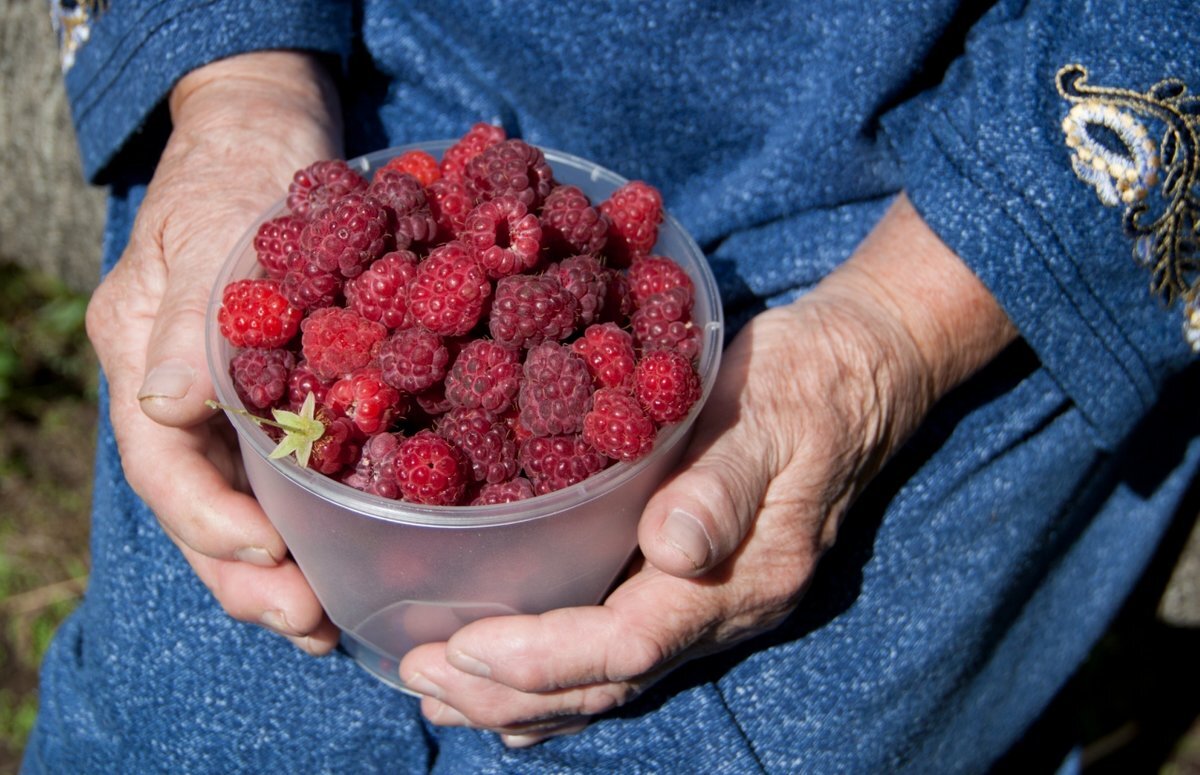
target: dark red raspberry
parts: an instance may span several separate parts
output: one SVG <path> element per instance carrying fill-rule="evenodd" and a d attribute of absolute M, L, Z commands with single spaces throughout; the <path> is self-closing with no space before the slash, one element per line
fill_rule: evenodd
<path fill-rule="evenodd" d="M 571 344 L 572 350 L 583 358 L 597 388 L 611 388 L 632 389 L 636 355 L 632 336 L 613 322 L 589 326 L 580 337 Z"/>
<path fill-rule="evenodd" d="M 647 255 L 634 260 L 628 270 L 627 275 L 635 306 L 641 307 L 650 297 L 678 287 L 684 288 L 689 299 L 694 299 L 694 286 L 690 277 L 684 269 L 671 258 L 657 255 Z"/>
<path fill-rule="evenodd" d="M 482 408 L 496 415 L 504 413 L 513 403 L 519 388 L 522 371 L 519 350 L 487 339 L 477 339 L 466 344 L 458 354 L 445 378 L 445 397 L 452 405 L 467 408 Z"/>
<path fill-rule="evenodd" d="M 399 499 L 400 493 L 394 463 L 402 438 L 398 433 L 382 432 L 370 436 L 362 448 L 361 454 L 353 471 L 342 479 L 343 483 L 362 491 L 390 499 Z"/>
<path fill-rule="evenodd" d="M 417 273 L 409 287 L 409 309 L 415 322 L 436 333 L 446 336 L 463 336 L 472 330 L 482 317 L 491 294 L 491 285 L 484 270 L 477 264 L 463 243 L 455 241 L 434 248 L 423 262 L 418 265 Z"/>
<path fill-rule="evenodd" d="M 471 463 L 474 481 L 496 483 L 512 479 L 518 473 L 517 450 L 516 442 L 507 426 L 491 413 L 483 409 L 455 408 L 442 417 L 437 424 L 437 433 L 457 445 L 465 454 Z"/>
<path fill-rule="evenodd" d="M 519 446 L 518 458 L 524 472 L 533 485 L 536 493 L 540 495 L 559 490 L 584 480 L 608 466 L 609 459 L 597 450 L 579 434 L 537 436 L 529 438 Z"/>
<path fill-rule="evenodd" d="M 501 127 L 480 122 L 475 124 L 457 141 L 444 152 L 440 165 L 441 173 L 444 179 L 462 179 L 468 162 L 489 147 L 504 141 L 507 136 L 505 130 Z"/>
<path fill-rule="evenodd" d="M 249 348 L 239 352 L 230 360 L 230 373 L 238 396 L 249 409 L 265 409 L 276 405 L 287 392 L 289 375 L 295 366 L 295 357 L 289 350 L 279 349 Z"/>
<path fill-rule="evenodd" d="M 612 388 L 602 388 L 594 393 L 592 408 L 584 418 L 582 436 L 603 454 L 616 460 L 630 462 L 644 457 L 653 447 L 657 430 L 654 423 L 630 393 Z"/>
<path fill-rule="evenodd" d="M 415 254 L 407 250 L 389 252 L 371 264 L 366 271 L 346 282 L 344 289 L 347 305 L 365 318 L 382 323 L 391 330 L 406 325 L 408 305 L 408 285 L 415 276 L 418 259 Z"/>
<path fill-rule="evenodd" d="M 357 276 L 385 253 L 389 243 L 389 214 L 380 200 L 364 194 L 350 194 L 334 202 L 311 219 L 301 236 L 301 243 L 309 259 L 324 271 L 337 273 L 346 278 Z"/>
<path fill-rule="evenodd" d="M 691 360 L 697 357 L 700 347 L 701 330 L 693 325 L 691 318 L 692 297 L 689 289 L 677 286 L 646 299 L 634 313 L 631 319 L 634 339 L 643 352 L 658 349 L 670 349 L 678 352 Z"/>
<path fill-rule="evenodd" d="M 437 222 L 429 207 L 423 185 L 415 176 L 404 172 L 386 167 L 376 173 L 368 189 L 368 194 L 378 199 L 388 210 L 396 247 L 403 249 L 415 244 L 428 244 L 434 241 L 438 231 Z"/>
<path fill-rule="evenodd" d="M 219 332 L 236 347 L 255 347 L 271 349 L 283 346 L 295 335 L 303 316 L 302 311 L 289 303 L 281 291 L 280 281 L 268 279 L 244 279 L 231 282 L 223 290 L 222 303 L 218 313 Z"/>
<path fill-rule="evenodd" d="M 342 160 L 317 161 L 309 166 L 296 172 L 288 188 L 287 207 L 297 216 L 309 220 L 335 200 L 351 193 L 365 191 L 368 183 L 364 177 L 352 169 Z"/>
<path fill-rule="evenodd" d="M 652 250 L 657 240 L 658 227 L 663 218 L 662 199 L 660 192 L 652 186 L 642 181 L 630 181 L 619 188 L 606 200 L 599 205 L 599 210 L 611 220 L 605 254 L 618 266 L 628 266 L 637 256 L 646 255 Z"/>
<path fill-rule="evenodd" d="M 404 499 L 418 503 L 434 505 L 457 505 L 463 501 L 470 478 L 470 464 L 463 453 L 453 444 L 427 428 L 402 441 L 394 459 L 396 477 Z"/>
<path fill-rule="evenodd" d="M 524 378 L 519 389 L 518 400 L 522 424 L 535 435 L 542 436 L 577 433 L 582 427 L 583 417 L 590 408 L 593 389 L 591 376 L 586 363 L 567 346 L 554 342 L 545 342 L 530 349 L 523 367 Z"/>
<path fill-rule="evenodd" d="M 588 326 L 599 319 L 606 297 L 606 286 L 609 273 L 594 255 L 585 254 L 566 258 L 547 268 L 546 275 L 553 277 L 578 300 L 578 326 Z"/>
<path fill-rule="evenodd" d="M 263 222 L 257 230 L 253 242 L 258 262 L 272 279 L 282 279 L 292 264 L 296 260 L 300 250 L 300 235 L 306 224 L 306 220 L 291 214 L 285 214 Z"/>
<path fill-rule="evenodd" d="M 491 335 L 497 342 L 514 347 L 530 347 L 545 341 L 560 341 L 567 338 L 575 330 L 578 318 L 578 301 L 557 279 L 544 275 L 527 275 L 519 274 L 502 278 L 497 281 L 495 295 L 488 324 Z"/>
<path fill-rule="evenodd" d="M 601 322 L 615 322 L 623 325 L 627 323 L 634 310 L 633 298 L 628 280 L 624 273 L 612 267 L 607 267 L 606 288 L 606 293 L 601 312 Z"/>
<path fill-rule="evenodd" d="M 367 365 L 374 357 L 387 333 L 387 328 L 380 323 L 368 320 L 352 310 L 338 307 L 328 307 L 315 310 L 305 319 L 302 326 L 302 353 L 310 368 L 322 379 L 339 379 Z"/>
<path fill-rule="evenodd" d="M 438 239 L 445 241 L 457 239 L 465 225 L 467 216 L 474 207 L 474 199 L 461 179 L 442 178 L 427 186 L 426 193 L 429 207 L 438 227 Z"/>
<path fill-rule="evenodd" d="M 406 403 L 397 389 L 386 382 L 380 369 L 373 367 L 365 367 L 335 382 L 326 393 L 325 405 L 337 415 L 349 417 L 363 434 L 370 435 L 386 430 L 404 411 Z"/>
<path fill-rule="evenodd" d="M 418 326 L 394 332 L 381 346 L 378 356 L 384 379 L 391 385 L 410 394 L 423 392 L 444 379 L 450 357 L 447 347 L 439 335 Z"/>
<path fill-rule="evenodd" d="M 552 189 L 546 198 L 540 214 L 543 232 L 543 246 L 554 258 L 583 254 L 597 254 L 604 248 L 610 224 L 608 217 L 592 206 L 589 199 L 577 186 L 561 185 Z"/>
<path fill-rule="evenodd" d="M 427 390 L 413 396 L 418 407 L 428 418 L 432 419 L 444 414 L 453 408 L 453 404 L 446 398 L 444 382 L 433 386 Z"/>
<path fill-rule="evenodd" d="M 508 481 L 485 484 L 469 505 L 476 506 L 495 505 L 519 501 L 534 497 L 535 493 L 531 482 L 523 477 L 516 477 Z"/>
<path fill-rule="evenodd" d="M 336 305 L 341 296 L 345 280 L 339 273 L 323 270 L 312 257 L 302 251 L 283 277 L 281 288 L 290 303 L 299 309 L 308 310 Z"/>
<path fill-rule="evenodd" d="M 318 376 L 305 361 L 301 360 L 295 367 L 289 376 L 288 385 L 288 397 L 287 404 L 290 410 L 297 411 L 302 405 L 307 396 L 311 391 L 317 404 L 322 404 L 330 386 L 333 384 L 333 380 L 325 380 Z"/>
<path fill-rule="evenodd" d="M 482 203 L 471 211 L 460 234 L 460 239 L 469 246 L 476 260 L 493 279 L 523 272 L 533 268 L 539 261 L 542 233 L 538 219 L 522 202 L 512 195 L 503 195 Z"/>
<path fill-rule="evenodd" d="M 419 149 L 410 149 L 387 161 L 383 168 L 395 170 L 409 174 L 416 178 L 423 186 L 427 186 L 441 177 L 439 162 L 427 152 Z"/>
<path fill-rule="evenodd" d="M 321 421 L 325 427 L 323 434 L 313 445 L 308 467 L 326 475 L 335 476 L 349 468 L 355 466 L 361 453 L 362 434 L 348 417 L 335 416 L 327 407 L 319 406 L 314 416 Z"/>
<path fill-rule="evenodd" d="M 552 171 L 541 150 L 518 139 L 510 139 L 489 147 L 467 163 L 464 177 L 469 190 L 478 202 L 486 201 L 510 193 L 524 203 L 529 210 L 537 211 L 553 186 Z"/>
<path fill-rule="evenodd" d="M 679 421 L 686 417 L 691 408 L 700 397 L 701 388 L 699 376 L 690 359 L 672 350 L 657 350 L 644 354 L 635 368 L 634 381 L 634 395 L 651 419 L 660 425 Z"/>

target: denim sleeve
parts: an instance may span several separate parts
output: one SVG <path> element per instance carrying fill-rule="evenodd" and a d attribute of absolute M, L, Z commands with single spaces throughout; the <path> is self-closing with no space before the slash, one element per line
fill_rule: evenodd
<path fill-rule="evenodd" d="M 1046 368 L 1086 417 L 1096 444 L 1109 449 L 1120 442 L 1155 401 L 1165 380 L 1189 362 L 1187 315 L 1197 254 L 1198 106 L 1192 89 L 1200 88 L 1200 14 L 1191 0 L 1098 3 L 1081 0 L 1002 0 L 978 21 L 939 85 L 902 104 L 884 117 L 883 127 L 904 165 L 904 184 L 919 213 L 989 287 Z"/>
<path fill-rule="evenodd" d="M 176 82 L 194 68 L 224 57 L 253 50 L 278 49 L 306 50 L 346 58 L 351 46 L 351 4 L 321 0 L 111 0 L 78 21 L 87 26 L 76 32 L 64 78 L 86 176 L 90 181 L 100 181 L 116 154 L 133 141 Z"/>

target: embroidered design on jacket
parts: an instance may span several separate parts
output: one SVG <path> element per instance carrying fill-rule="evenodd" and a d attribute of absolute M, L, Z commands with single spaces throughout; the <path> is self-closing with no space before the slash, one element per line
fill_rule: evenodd
<path fill-rule="evenodd" d="M 1073 105 L 1061 124 L 1076 176 L 1093 187 L 1104 206 L 1124 206 L 1123 227 L 1133 240 L 1133 258 L 1151 272 L 1151 291 L 1171 303 L 1177 298 L 1183 299 L 1184 335 L 1194 351 L 1200 352 L 1200 198 L 1196 190 L 1200 180 L 1200 96 L 1189 93 L 1185 84 L 1175 79 L 1163 79 L 1145 92 L 1089 85 L 1087 68 L 1074 63 L 1060 69 L 1055 79 L 1060 94 Z"/>
<path fill-rule="evenodd" d="M 73 66 L 76 54 L 90 38 L 91 24 L 95 17 L 107 9 L 110 0 L 50 0 L 50 14 L 52 26 L 58 38 L 61 67 L 64 73 Z"/>

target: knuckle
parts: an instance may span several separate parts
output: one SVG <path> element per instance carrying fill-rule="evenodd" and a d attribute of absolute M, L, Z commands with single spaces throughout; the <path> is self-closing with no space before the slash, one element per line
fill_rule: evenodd
<path fill-rule="evenodd" d="M 587 716 L 600 715 L 624 704 L 629 697 L 631 690 L 627 684 L 614 684 L 610 683 L 589 687 L 583 691 L 580 699 L 579 708 L 580 713 Z"/>

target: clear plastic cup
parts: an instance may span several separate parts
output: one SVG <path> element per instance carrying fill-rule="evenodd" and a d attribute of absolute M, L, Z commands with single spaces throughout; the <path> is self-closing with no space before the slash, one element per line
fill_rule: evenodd
<path fill-rule="evenodd" d="M 686 419 L 662 430 L 650 455 L 633 463 L 618 463 L 571 487 L 519 502 L 489 506 L 438 507 L 391 500 L 364 493 L 297 464 L 294 458 L 269 459 L 274 442 L 245 415 L 226 413 L 237 432 L 246 473 L 259 503 L 286 543 L 331 620 L 342 630 L 342 645 L 366 670 L 401 690 L 397 667 L 404 654 L 418 644 L 444 640 L 465 624 L 487 616 L 533 612 L 600 603 L 636 550 L 636 528 L 642 509 L 658 485 L 678 461 L 699 410 L 711 391 L 721 358 L 723 316 L 715 280 L 701 250 L 673 217 L 665 216 L 654 252 L 672 257 L 690 274 L 696 289 L 693 322 L 704 330 L 699 362 L 703 395 Z M 218 275 L 208 310 L 207 351 L 218 401 L 240 408 L 227 364 L 236 351 L 219 333 L 216 318 L 223 287 L 232 280 L 260 275 L 252 242 L 258 222 L 243 237 Z M 575 156 L 543 149 L 559 183 L 577 185 L 597 204 L 626 181 L 610 171 Z M 367 176 L 404 150 L 421 148 L 438 157 L 453 141 L 440 141 L 388 149 L 349 161 Z M 281 199 L 258 223 L 283 213 L 285 206 Z"/>

